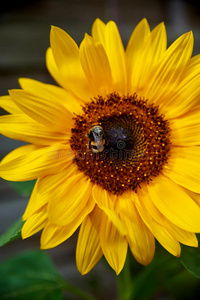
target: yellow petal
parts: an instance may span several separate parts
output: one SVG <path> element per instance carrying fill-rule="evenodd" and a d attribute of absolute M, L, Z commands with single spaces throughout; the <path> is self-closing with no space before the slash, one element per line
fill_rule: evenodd
<path fill-rule="evenodd" d="M 75 219 L 76 218 L 71 218 L 70 222 L 65 222 L 68 223 L 66 226 L 59 226 L 55 224 L 49 223 L 47 223 L 42 233 L 41 238 L 41 248 L 43 249 L 47 249 L 55 247 L 63 242 L 71 236 L 77 229 L 89 213 L 90 213 L 94 206 L 91 209 L 91 205 L 89 201 L 88 201 L 85 206 L 84 211 L 80 212 L 79 216 Z"/>
<path fill-rule="evenodd" d="M 144 18 L 135 28 L 129 40 L 126 50 L 127 63 L 128 71 L 128 91 L 132 92 L 134 88 L 132 86 L 132 79 L 134 82 L 134 78 L 133 73 L 138 71 L 136 67 L 139 58 L 144 48 L 144 44 L 146 40 L 150 34 L 150 30 L 149 25 L 146 19 Z"/>
<path fill-rule="evenodd" d="M 91 30 L 93 38 L 97 41 L 101 43 L 104 47 L 105 49 L 105 41 L 106 31 L 106 27 L 105 23 L 98 18 L 94 21 L 92 28 L 92 30 Z"/>
<path fill-rule="evenodd" d="M 193 57 L 189 60 L 187 65 L 180 81 L 176 88 L 172 87 L 169 94 L 163 95 L 163 100 L 162 100 L 165 105 L 162 105 L 162 111 L 168 119 L 173 119 L 185 114 L 185 113 L 190 112 L 191 108 L 193 108 L 199 104 L 199 99 L 200 89 L 199 85 L 200 77 L 200 55 L 196 55 L 198 56 Z"/>
<path fill-rule="evenodd" d="M 97 185 L 94 185 L 92 192 L 94 200 L 99 207 L 99 208 L 103 210 L 106 215 L 107 215 L 109 219 L 118 230 L 122 236 L 126 234 L 126 229 L 122 221 L 121 221 L 114 208 L 114 202 L 111 196 L 106 190 L 101 187 Z"/>
<path fill-rule="evenodd" d="M 44 147 L 41 147 L 33 145 L 28 145 L 20 147 L 9 153 L 2 161 L 0 165 L 0 176 L 6 180 L 17 181 L 23 181 L 30 180 L 44 176 L 57 173 L 64 169 L 66 162 L 73 159 L 73 153 L 69 145 L 64 145 L 60 145 Z"/>
<path fill-rule="evenodd" d="M 72 121 L 73 116 L 71 112 L 66 109 L 61 103 L 56 102 L 50 97 L 49 99 L 45 99 L 41 97 L 39 98 L 35 96 L 30 93 L 23 90 L 10 90 L 10 94 L 12 98 L 23 111 L 33 119 L 38 122 L 42 124 L 55 130 L 65 131 L 67 130 L 69 131 L 73 126 L 73 119 Z"/>
<path fill-rule="evenodd" d="M 29 201 L 24 214 L 23 216 L 23 220 L 25 220 L 35 213 L 37 211 L 43 206 L 47 203 L 48 203 L 51 198 L 51 196 L 53 192 L 58 190 L 65 182 L 68 178 L 78 173 L 79 172 L 77 167 L 76 164 L 72 163 L 72 161 L 68 161 L 65 165 L 65 169 L 61 171 L 57 174 L 46 176 L 38 179 L 35 185 Z"/>
<path fill-rule="evenodd" d="M 76 257 L 77 267 L 80 273 L 83 275 L 89 272 L 97 263 L 101 258 L 103 254 L 101 249 L 100 242 L 99 230 L 101 221 L 102 211 L 96 206 L 93 210 L 85 219 L 82 224 L 79 232 L 76 250 Z"/>
<path fill-rule="evenodd" d="M 17 114 L 23 114 L 23 111 L 17 106 L 9 95 L 5 95 L 7 96 L 1 96 L 0 99 L 0 107 L 1 107 L 5 110 L 10 113 Z"/>
<path fill-rule="evenodd" d="M 159 176 L 154 179 L 152 183 L 147 186 L 148 193 L 153 202 L 160 212 L 168 219 L 173 223 L 179 227 L 187 231 L 194 232 L 200 232 L 200 208 L 196 204 L 178 185 L 168 178 L 160 174 Z"/>
<path fill-rule="evenodd" d="M 146 226 L 140 216 L 133 202 L 132 198 L 134 198 L 134 192 L 129 192 L 119 197 L 118 202 L 118 208 L 120 213 L 120 217 L 126 226 L 127 232 L 127 238 L 131 251 L 138 262 L 144 265 L 148 265 L 153 258 L 155 250 L 155 240 L 152 234 Z"/>
<path fill-rule="evenodd" d="M 77 223 L 75 222 L 70 224 L 66 226 L 58 226 L 54 224 L 52 224 L 48 222 L 45 226 L 42 233 L 40 242 L 41 244 L 41 249 L 48 249 L 53 248 L 62 243 L 66 240 L 74 233 L 80 224 L 77 227 Z"/>
<path fill-rule="evenodd" d="M 142 219 L 146 225 L 155 237 L 164 248 L 170 253 L 175 256 L 179 257 L 180 255 L 181 250 L 179 242 L 161 225 L 157 222 L 151 216 L 147 211 L 145 207 L 141 205 L 141 202 L 137 195 L 135 194 L 134 202 Z"/>
<path fill-rule="evenodd" d="M 135 60 L 140 53 L 146 40 L 150 33 L 150 28 L 146 18 L 142 19 L 135 28 L 129 40 L 126 50 L 127 62 L 132 67 L 134 63 L 135 65 Z"/>
<path fill-rule="evenodd" d="M 40 148 L 39 146 L 33 145 L 24 145 L 26 146 L 22 146 L 15 149 L 9 153 L 2 159 L 1 164 L 4 164 L 9 162 L 13 160 L 18 157 L 29 154 L 31 152 L 35 150 Z"/>
<path fill-rule="evenodd" d="M 166 49 L 167 40 L 166 37 L 166 30 L 163 22 L 153 29 L 153 31 L 149 34 L 145 41 L 144 45 L 143 45 L 141 50 L 138 54 L 133 66 L 132 65 L 131 73 L 130 92 L 137 92 L 141 96 L 147 96 L 146 94 L 148 90 L 149 86 L 149 82 L 151 79 L 150 75 L 152 70 L 156 64 L 160 61 Z"/>
<path fill-rule="evenodd" d="M 196 55 L 192 57 L 191 58 L 189 63 L 186 68 L 185 73 L 187 75 L 191 75 L 189 76 L 193 77 L 193 72 L 196 72 L 198 67 L 198 74 L 199 72 L 200 58 L 200 54 L 199 54 L 197 55 Z"/>
<path fill-rule="evenodd" d="M 183 35 L 174 42 L 167 50 L 162 57 L 162 59 L 156 69 L 152 71 L 148 85 L 148 92 L 144 95 L 149 99 L 151 99 L 154 103 L 159 104 L 161 108 L 167 104 L 163 99 L 163 95 L 165 98 L 170 97 L 168 93 L 177 86 L 191 56 L 193 48 L 193 38 L 192 31 Z M 169 109 L 168 105 L 167 107 L 168 111 Z"/>
<path fill-rule="evenodd" d="M 167 229 L 170 234 L 177 240 L 182 243 L 189 246 L 196 247 L 198 246 L 198 242 L 195 234 L 184 230 L 180 228 L 171 222 L 162 214 L 160 212 L 154 204 L 147 189 L 144 185 L 141 190 L 138 191 L 138 196 L 142 204 L 146 209 L 153 219 L 161 225 L 166 229 Z"/>
<path fill-rule="evenodd" d="M 110 265 L 115 271 L 117 275 L 120 273 L 124 265 L 126 259 L 127 251 L 127 242 L 126 237 L 121 235 L 118 230 L 113 224 L 107 216 L 108 215 L 104 214 L 103 213 L 100 228 L 100 237 L 101 247 L 104 255 L 106 259 Z"/>
<path fill-rule="evenodd" d="M 200 194 L 196 193 L 193 192 L 183 187 L 181 188 L 194 200 L 196 204 L 200 207 Z"/>
<path fill-rule="evenodd" d="M 73 75 L 74 70 L 73 65 L 76 65 L 80 67 L 79 62 L 79 51 L 78 47 L 76 43 L 65 31 L 60 28 L 53 26 L 52 26 L 50 34 L 50 41 L 54 58 L 59 70 L 61 70 L 65 67 L 69 68 L 68 72 L 72 73 Z"/>
<path fill-rule="evenodd" d="M 86 34 L 84 39 L 80 46 L 80 59 L 82 66 L 87 78 L 94 95 L 96 96 L 99 95 L 105 96 L 110 93 L 113 92 L 112 79 L 111 71 L 109 63 L 107 56 L 103 47 L 99 42 L 95 42 L 91 37 Z"/>
<path fill-rule="evenodd" d="M 190 58 L 188 63 L 185 69 L 183 78 L 182 79 L 180 83 L 181 86 L 185 85 L 187 82 L 192 80 L 196 77 L 200 75 L 200 54 Z"/>
<path fill-rule="evenodd" d="M 199 123 L 200 117 L 200 108 L 197 108 L 192 110 L 186 114 L 182 117 L 170 121 L 170 125 L 171 131 L 170 140 L 173 145 L 180 146 L 193 146 L 200 145 L 200 121 Z"/>
<path fill-rule="evenodd" d="M 105 50 L 108 57 L 111 68 L 113 81 L 113 90 L 123 94 L 127 93 L 127 78 L 126 57 L 124 47 L 121 39 L 120 34 L 116 25 L 112 20 L 105 25 L 100 19 L 96 19 L 92 27 L 92 35 L 94 39 L 102 44 Z"/>
<path fill-rule="evenodd" d="M 23 224 L 22 233 L 22 237 L 23 239 L 28 238 L 28 237 L 33 235 L 39 231 L 44 228 L 47 222 L 47 210 L 45 206 L 41 211 L 37 212 L 31 216 L 28 220 L 27 219 L 24 225 Z"/>
<path fill-rule="evenodd" d="M 171 223 L 170 224 L 170 225 L 172 229 L 173 230 L 169 230 L 169 231 L 175 239 L 176 239 L 181 243 L 188 246 L 194 247 L 198 247 L 198 240 L 195 233 L 190 232 L 183 230 L 177 226 Z"/>
<path fill-rule="evenodd" d="M 87 81 L 84 73 L 82 69 L 79 57 L 79 50 L 77 45 L 73 39 L 63 30 L 57 27 L 53 26 L 51 30 L 50 37 L 51 46 L 53 55 L 60 74 L 61 74 L 62 78 L 62 83 L 64 83 L 64 87 L 69 90 L 80 99 L 85 99 L 87 102 L 93 96 L 90 92 L 89 85 Z"/>
<path fill-rule="evenodd" d="M 165 165 L 163 169 L 163 173 L 175 182 L 180 185 L 194 192 L 199 193 L 200 193 L 200 183 L 199 179 L 200 169 L 200 149 L 197 145 L 196 147 L 173 147 L 171 150 L 171 155 L 168 160 L 167 164 Z"/>
<path fill-rule="evenodd" d="M 30 198 L 24 214 L 23 213 L 22 220 L 24 221 L 28 219 L 30 217 L 37 212 L 37 210 L 41 209 L 48 201 L 46 198 L 44 201 L 37 201 L 37 195 L 38 185 L 39 179 L 38 179 L 35 184 Z"/>
<path fill-rule="evenodd" d="M 60 73 L 55 61 L 53 54 L 52 49 L 53 48 L 49 47 L 46 52 L 46 65 L 49 72 L 54 79 L 60 86 L 65 87 L 66 84 L 64 79 Z"/>
<path fill-rule="evenodd" d="M 79 173 L 79 174 L 72 176 L 65 181 L 59 188 L 52 193 L 51 198 L 49 204 L 49 211 L 48 209 L 49 217 L 49 221 L 60 226 L 64 226 L 69 224 L 75 221 L 81 223 L 81 219 L 84 219 L 92 210 L 95 204 L 91 195 L 92 186 L 90 182 L 83 173 Z"/>
<path fill-rule="evenodd" d="M 160 112 L 161 112 L 166 115 L 166 119 L 174 119 L 183 115 L 187 113 L 192 109 L 199 105 L 199 101 L 200 87 L 199 88 L 200 75 L 196 75 L 191 81 L 190 78 L 186 78 L 186 80 L 178 85 L 177 88 L 169 87 L 168 91 L 169 92 L 164 95 L 163 96 L 162 102 L 160 102 Z"/>
<path fill-rule="evenodd" d="M 108 57 L 112 72 L 113 84 L 114 91 L 116 91 L 120 93 L 121 94 L 126 94 L 127 92 L 127 76 L 126 63 L 126 59 L 124 47 L 117 27 L 115 23 L 111 20 L 106 26 L 105 47 L 106 52 Z"/>
<path fill-rule="evenodd" d="M 19 81 L 20 86 L 26 91 L 31 94 L 39 98 L 46 99 L 44 100 L 49 101 L 57 103 L 62 106 L 66 107 L 67 110 L 78 113 L 82 111 L 80 104 L 84 102 L 80 102 L 77 98 L 73 96 L 73 94 L 65 90 L 64 89 L 54 85 L 48 84 L 43 83 L 36 80 L 25 78 L 20 78 Z"/>
<path fill-rule="evenodd" d="M 70 138 L 71 132 L 65 134 L 63 133 L 57 132 L 52 129 L 45 126 L 35 121 L 26 115 L 24 114 L 15 114 L 13 115 L 9 115 L 1 116 L 0 121 L 0 133 L 10 138 L 19 140 L 24 141 L 30 143 L 41 145 L 49 145 L 57 143 L 63 143 Z"/>

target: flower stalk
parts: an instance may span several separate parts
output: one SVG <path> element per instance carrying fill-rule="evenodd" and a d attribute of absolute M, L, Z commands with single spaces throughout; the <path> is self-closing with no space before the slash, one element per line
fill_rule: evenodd
<path fill-rule="evenodd" d="M 123 269 L 117 278 L 118 279 L 117 283 L 118 291 L 118 296 L 119 300 L 133 300 L 135 299 L 131 298 L 131 290 L 132 292 L 134 282 L 132 281 L 131 277 L 130 262 L 130 258 L 128 254 L 126 260 L 126 261 Z"/>

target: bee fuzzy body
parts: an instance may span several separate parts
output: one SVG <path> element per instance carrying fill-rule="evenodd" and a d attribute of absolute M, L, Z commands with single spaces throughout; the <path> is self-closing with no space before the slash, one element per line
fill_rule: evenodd
<path fill-rule="evenodd" d="M 100 125 L 95 125 L 90 129 L 88 134 L 87 135 L 89 139 L 88 146 L 88 151 L 91 147 L 93 153 L 98 153 L 103 151 L 105 147 L 105 139 L 103 129 Z"/>

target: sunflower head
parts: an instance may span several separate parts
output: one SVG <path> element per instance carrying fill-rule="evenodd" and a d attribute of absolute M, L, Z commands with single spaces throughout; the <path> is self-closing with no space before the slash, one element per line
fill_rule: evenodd
<path fill-rule="evenodd" d="M 122 270 L 126 258 L 128 245 L 136 260 L 143 265 L 150 263 L 155 252 L 155 238 L 171 254 L 178 257 L 181 251 L 180 243 L 194 247 L 198 245 L 195 233 L 200 232 L 200 186 L 199 182 L 200 164 L 200 121 L 199 88 L 200 66 L 200 56 L 191 57 L 193 46 L 193 36 L 191 32 L 182 35 L 168 49 L 165 26 L 162 22 L 151 31 L 145 18 L 135 28 L 125 50 L 116 24 L 112 20 L 106 24 L 98 19 L 93 23 L 91 36 L 86 34 L 80 46 L 64 31 L 56 27 L 51 27 L 50 44 L 46 56 L 47 67 L 59 86 L 46 84 L 30 79 L 20 78 L 21 90 L 10 90 L 10 95 L 1 97 L 0 105 L 11 114 L 0 117 L 1 133 L 9 137 L 29 143 L 13 151 L 2 160 L 0 167 L 0 176 L 7 180 L 21 181 L 37 179 L 35 186 L 23 217 L 25 223 L 22 230 L 22 237 L 26 238 L 41 230 L 41 248 L 45 249 L 54 247 L 65 241 L 80 227 L 76 253 L 77 267 L 82 274 L 89 272 L 103 255 L 117 274 Z"/>

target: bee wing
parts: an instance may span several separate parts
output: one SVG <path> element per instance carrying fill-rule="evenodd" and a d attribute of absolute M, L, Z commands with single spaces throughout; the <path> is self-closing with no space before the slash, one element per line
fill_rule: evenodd
<path fill-rule="evenodd" d="M 104 145 L 103 141 L 102 136 L 99 137 L 95 135 L 94 134 L 95 145 L 98 149 L 100 153 L 101 152 L 104 150 Z"/>

